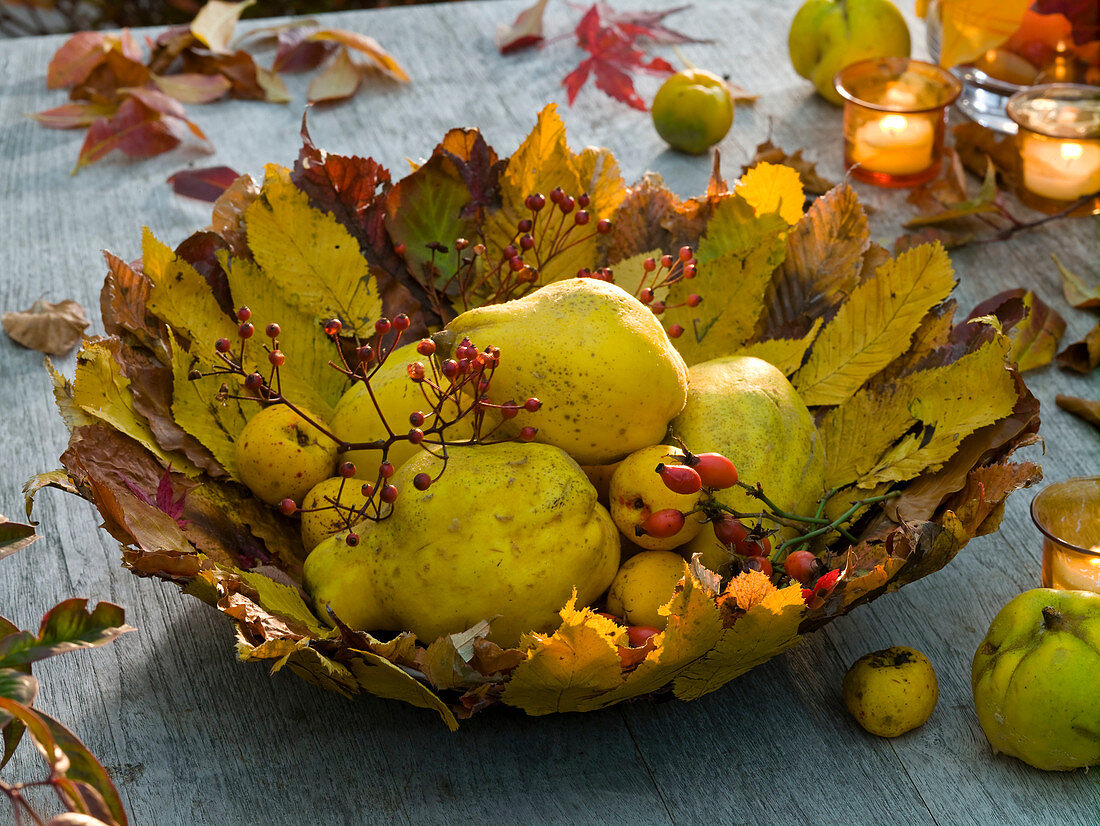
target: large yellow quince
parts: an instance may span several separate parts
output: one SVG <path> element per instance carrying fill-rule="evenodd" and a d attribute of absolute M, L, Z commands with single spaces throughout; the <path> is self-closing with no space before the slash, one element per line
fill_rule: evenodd
<path fill-rule="evenodd" d="M 513 647 L 525 631 L 551 631 L 561 621 L 558 612 L 576 588 L 578 605 L 591 604 L 609 587 L 619 565 L 619 533 L 580 467 L 559 448 L 535 443 L 503 443 L 450 448 L 445 471 L 426 491 L 416 490 L 411 482 L 417 473 L 437 471 L 439 463 L 428 455 L 412 457 L 389 481 L 400 490 L 392 515 L 380 522 L 364 522 L 355 528 L 360 542 L 350 547 L 341 533 L 322 542 L 305 561 L 304 579 L 319 616 L 328 617 L 327 608 L 351 627 L 369 631 L 411 630 L 425 641 L 464 630 L 484 619 L 492 620 L 491 640 Z"/>
<path fill-rule="evenodd" d="M 502 353 L 489 393 L 495 403 L 538 398 L 543 406 L 536 413 L 525 413 L 505 422 L 505 432 L 513 436 L 526 425 L 537 427 L 536 440 L 562 448 L 584 466 L 611 463 L 638 449 L 664 440 L 669 421 L 683 409 L 687 390 L 687 367 L 654 314 L 620 287 L 594 278 L 573 278 L 549 284 L 520 299 L 467 311 L 456 317 L 436 339 L 445 351 L 452 351 L 465 336 L 480 348 L 494 344 Z"/>
<path fill-rule="evenodd" d="M 767 362 L 753 357 L 729 356 L 694 365 L 690 368 L 688 401 L 682 413 L 672 423 L 672 433 L 694 453 L 720 452 L 736 464 L 741 480 L 750 485 L 759 483 L 770 500 L 787 512 L 811 515 L 824 487 L 824 446 L 805 404 L 783 373 Z M 710 530 L 703 530 L 688 546 L 688 554 L 699 552 L 708 567 L 717 568 L 729 561 L 730 555 Z M 714 492 L 716 501 L 741 512 L 760 512 L 765 507 L 739 487 Z"/>

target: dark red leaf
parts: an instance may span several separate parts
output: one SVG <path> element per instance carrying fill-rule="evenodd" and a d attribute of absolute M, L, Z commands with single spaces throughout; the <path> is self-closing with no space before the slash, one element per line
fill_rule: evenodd
<path fill-rule="evenodd" d="M 207 230 L 194 233 L 178 245 L 175 251 L 178 256 L 186 261 L 200 274 L 205 278 L 221 309 L 228 315 L 233 315 L 235 311 L 228 281 L 228 276 L 218 259 L 219 254 L 229 252 L 229 245 L 225 239 L 215 232 Z M 234 177 L 226 187 L 233 183 Z"/>
<path fill-rule="evenodd" d="M 111 118 L 102 118 L 94 122 L 89 129 L 76 166 L 77 170 L 101 159 L 116 149 L 131 157 L 143 158 L 157 155 L 175 148 L 189 133 L 205 141 L 205 136 L 197 126 L 184 118 L 163 112 L 146 105 L 145 99 L 164 107 L 164 100 L 177 107 L 178 103 L 159 92 L 147 90 L 129 90 L 130 94 Z"/>
<path fill-rule="evenodd" d="M 172 175 L 167 180 L 172 186 L 175 193 L 182 196 L 212 203 L 217 200 L 239 175 L 235 170 L 225 166 L 183 170 Z"/>
<path fill-rule="evenodd" d="M 617 12 L 601 0 L 595 4 L 605 24 L 617 26 L 633 38 L 644 38 L 658 44 L 709 43 L 713 40 L 700 40 L 668 28 L 661 23 L 665 18 L 673 14 L 691 8 L 687 5 L 656 11 L 637 11 Z"/>
<path fill-rule="evenodd" d="M 472 217 L 480 210 L 497 206 L 500 200 L 499 187 L 499 178 L 508 162 L 499 158 L 477 129 L 453 129 L 432 154 L 441 154 L 448 158 L 455 166 L 470 192 L 471 200 L 463 209 L 461 217 L 465 218 Z"/>

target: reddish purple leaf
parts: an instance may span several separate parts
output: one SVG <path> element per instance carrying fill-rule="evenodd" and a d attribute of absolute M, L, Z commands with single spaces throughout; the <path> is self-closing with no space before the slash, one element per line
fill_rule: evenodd
<path fill-rule="evenodd" d="M 116 149 L 131 157 L 142 158 L 150 157 L 174 149 L 189 133 L 204 141 L 206 137 L 197 126 L 184 118 L 155 109 L 145 103 L 146 98 L 159 106 L 166 106 L 165 101 L 178 108 L 179 104 L 157 91 L 147 90 L 132 90 L 113 117 L 96 119 L 88 131 L 74 172 L 101 159 Z"/>
<path fill-rule="evenodd" d="M 84 81 L 96 66 L 102 62 L 111 48 L 111 39 L 108 35 L 98 32 L 79 32 L 71 37 L 54 55 L 49 64 L 47 72 L 47 87 L 51 89 L 72 87 Z"/>
<path fill-rule="evenodd" d="M 162 92 L 184 103 L 206 104 L 221 98 L 231 89 L 232 83 L 222 75 L 206 75 L 194 73 L 186 73 L 163 76 L 153 75 L 153 81 Z"/>
<path fill-rule="evenodd" d="M 182 196 L 213 203 L 222 195 L 239 175 L 235 170 L 225 166 L 183 170 L 172 175 L 167 180 L 172 186 L 175 193 Z"/>
<path fill-rule="evenodd" d="M 172 518 L 181 529 L 186 528 L 189 521 L 182 518 L 187 492 L 183 491 L 178 500 L 173 499 L 174 491 L 171 479 L 171 464 L 160 478 L 156 492 L 151 496 L 143 491 L 129 478 L 122 479 L 126 486 L 134 495 L 144 503 L 159 510 Z"/>
<path fill-rule="evenodd" d="M 617 26 L 632 37 L 646 39 L 658 44 L 711 43 L 710 39 L 703 40 L 694 38 L 666 27 L 662 22 L 666 17 L 691 7 L 686 5 L 658 11 L 617 12 L 601 0 L 597 1 L 596 6 L 603 21 L 610 26 Z"/>

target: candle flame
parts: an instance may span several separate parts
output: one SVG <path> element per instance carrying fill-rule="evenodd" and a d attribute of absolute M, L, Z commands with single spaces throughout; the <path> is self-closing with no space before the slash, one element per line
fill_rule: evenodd
<path fill-rule="evenodd" d="M 907 120 L 903 115 L 889 115 L 881 119 L 880 124 L 883 129 L 888 130 L 900 131 L 906 129 L 908 125 Z"/>
<path fill-rule="evenodd" d="M 1078 159 L 1082 154 L 1083 150 L 1079 144 L 1074 143 L 1061 143 L 1061 154 L 1063 159 L 1068 160 Z"/>

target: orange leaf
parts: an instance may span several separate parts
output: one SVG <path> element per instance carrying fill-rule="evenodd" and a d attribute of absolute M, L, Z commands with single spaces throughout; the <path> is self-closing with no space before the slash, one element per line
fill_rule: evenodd
<path fill-rule="evenodd" d="M 323 29 L 312 33 L 309 37 L 310 40 L 325 41 L 335 41 L 370 58 L 372 65 L 393 79 L 403 82 L 408 82 L 412 80 L 398 62 L 374 39 L 362 34 L 338 29 Z"/>

